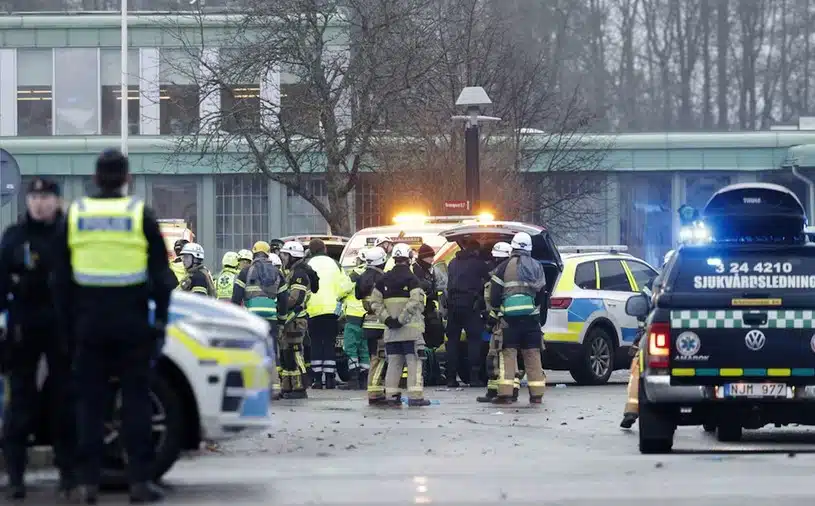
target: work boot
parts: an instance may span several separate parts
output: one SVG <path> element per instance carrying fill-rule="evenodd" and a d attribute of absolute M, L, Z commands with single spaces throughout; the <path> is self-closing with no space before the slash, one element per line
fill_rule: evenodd
<path fill-rule="evenodd" d="M 503 405 L 511 404 L 514 402 L 511 396 L 506 396 L 498 395 L 490 401 L 492 404 Z"/>
<path fill-rule="evenodd" d="M 359 386 L 359 371 L 356 369 L 349 371 L 349 378 L 348 382 L 338 387 L 342 390 L 357 390 Z"/>
<path fill-rule="evenodd" d="M 487 389 L 485 395 L 476 398 L 477 402 L 482 403 L 490 403 L 497 395 L 497 390 L 491 389 Z"/>
<path fill-rule="evenodd" d="M 155 484 L 148 482 L 141 482 L 130 487 L 130 504 L 139 504 L 159 502 L 164 499 L 164 494 Z"/>
<path fill-rule="evenodd" d="M 638 419 L 638 414 L 630 412 L 625 412 L 623 418 L 619 426 L 624 429 L 630 429 Z"/>
<path fill-rule="evenodd" d="M 324 386 L 326 390 L 336 389 L 336 380 L 335 376 L 332 372 L 331 374 L 326 374 L 325 380 L 325 384 Z"/>
<path fill-rule="evenodd" d="M 542 404 L 542 395 L 530 395 L 529 402 L 531 404 Z M 517 398 L 513 400 L 517 402 Z"/>
<path fill-rule="evenodd" d="M 356 390 L 367 390 L 367 387 L 369 374 L 368 370 L 363 370 L 359 372 L 358 383 Z"/>
<path fill-rule="evenodd" d="M 423 398 L 421 399 L 409 399 L 408 402 L 408 406 L 411 407 L 422 407 L 431 405 L 431 401 Z"/>
<path fill-rule="evenodd" d="M 312 381 L 311 388 L 314 389 L 320 390 L 324 388 L 322 374 L 318 374 L 316 373 L 312 375 L 313 380 Z"/>
<path fill-rule="evenodd" d="M 94 505 L 98 503 L 99 490 L 98 486 L 92 485 L 82 485 L 79 490 L 79 499 L 82 504 L 90 505 Z"/>
<path fill-rule="evenodd" d="M 309 396 L 307 396 L 307 392 L 304 390 L 293 390 L 295 391 L 287 392 L 283 395 L 285 399 L 305 399 Z"/>
<path fill-rule="evenodd" d="M 21 501 L 26 498 L 27 492 L 25 485 L 20 483 L 21 484 L 9 485 L 6 495 L 9 501 Z"/>
<path fill-rule="evenodd" d="M 386 406 L 390 403 L 388 401 L 384 396 L 378 397 L 380 396 L 376 397 L 372 397 L 374 398 L 369 397 L 368 402 L 369 406 L 378 406 L 376 407 Z"/>
<path fill-rule="evenodd" d="M 273 401 L 280 400 L 280 399 L 284 398 L 284 393 L 280 391 L 276 390 L 272 390 L 270 393 L 270 399 Z"/>

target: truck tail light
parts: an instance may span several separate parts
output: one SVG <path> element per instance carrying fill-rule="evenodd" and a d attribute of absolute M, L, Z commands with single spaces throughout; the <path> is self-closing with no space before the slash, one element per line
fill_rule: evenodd
<path fill-rule="evenodd" d="M 550 309 L 568 309 L 572 302 L 573 298 L 561 297 L 551 297 L 550 300 Z"/>
<path fill-rule="evenodd" d="M 669 367 L 670 341 L 670 325 L 667 323 L 652 323 L 648 329 L 648 358 L 647 367 L 655 369 L 665 369 Z"/>

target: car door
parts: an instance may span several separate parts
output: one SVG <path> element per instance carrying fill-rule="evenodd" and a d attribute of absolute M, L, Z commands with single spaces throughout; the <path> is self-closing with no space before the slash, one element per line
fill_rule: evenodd
<path fill-rule="evenodd" d="M 653 282 L 659 273 L 647 263 L 636 260 L 628 259 L 623 262 L 628 271 L 633 279 L 633 290 L 637 292 L 641 291 L 645 288 L 652 290 L 653 288 Z"/>
<path fill-rule="evenodd" d="M 620 346 L 630 346 L 635 338 L 637 330 L 637 320 L 625 313 L 625 306 L 628 298 L 635 292 L 630 279 L 621 259 L 602 259 L 597 262 L 598 269 L 599 295 L 603 300 L 609 316 L 613 321 L 618 332 Z"/>

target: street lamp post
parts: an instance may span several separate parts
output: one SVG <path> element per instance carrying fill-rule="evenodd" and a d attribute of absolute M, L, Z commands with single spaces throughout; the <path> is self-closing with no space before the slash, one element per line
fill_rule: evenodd
<path fill-rule="evenodd" d="M 470 210 L 480 211 L 480 183 L 479 122 L 490 121 L 500 121 L 500 118 L 481 115 L 482 107 L 490 106 L 492 102 L 482 87 L 465 87 L 460 94 L 456 102 L 456 106 L 466 108 L 466 115 L 451 116 L 453 120 L 461 120 L 466 122 L 465 135 L 465 185 L 467 202 Z"/>
<path fill-rule="evenodd" d="M 121 101 L 120 106 L 120 115 L 121 123 L 120 128 L 121 152 L 126 156 L 128 152 L 128 142 L 129 128 L 128 107 L 129 103 L 128 76 L 129 67 L 128 60 L 128 4 L 127 0 L 121 0 L 121 73 L 120 96 Z"/>

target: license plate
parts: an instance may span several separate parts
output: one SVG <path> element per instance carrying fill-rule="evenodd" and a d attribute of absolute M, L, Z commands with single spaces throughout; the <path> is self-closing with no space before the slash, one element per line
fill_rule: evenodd
<path fill-rule="evenodd" d="M 724 397 L 738 398 L 739 397 L 787 397 L 788 391 L 787 385 L 782 383 L 737 383 L 735 384 L 728 384 L 724 385 L 723 392 Z"/>

